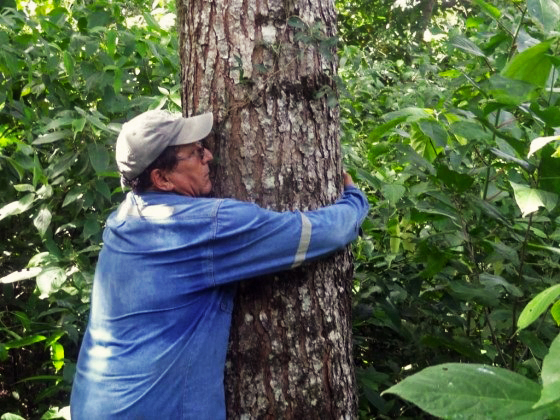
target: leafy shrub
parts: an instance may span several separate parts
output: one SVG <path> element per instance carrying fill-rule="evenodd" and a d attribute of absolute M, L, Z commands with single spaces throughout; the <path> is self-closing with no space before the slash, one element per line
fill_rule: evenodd
<path fill-rule="evenodd" d="M 455 16 L 457 24 L 446 29 L 414 53 L 410 62 L 386 61 L 372 49 L 348 47 L 341 52 L 341 73 L 348 95 L 340 100 L 347 164 L 369 191 L 373 215 L 364 227 L 366 236 L 356 249 L 355 314 L 354 318 L 358 377 L 361 387 L 361 413 L 362 417 L 420 415 L 381 391 L 427 366 L 445 363 L 468 362 L 506 368 L 538 381 L 543 361 L 558 330 L 553 317 L 543 317 L 540 322 L 517 333 L 516 323 L 522 307 L 538 292 L 559 283 L 558 270 L 559 255 L 558 180 L 560 161 L 554 148 L 559 138 L 554 136 L 558 127 L 557 50 L 558 5 L 555 1 L 499 2 L 489 3 L 479 0 L 466 17 Z"/>

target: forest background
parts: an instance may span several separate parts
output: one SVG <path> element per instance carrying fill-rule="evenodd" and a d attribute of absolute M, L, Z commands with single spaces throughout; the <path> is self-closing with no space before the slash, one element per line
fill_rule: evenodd
<path fill-rule="evenodd" d="M 328 50 L 336 42 L 339 55 L 338 93 L 326 88 L 315 92 L 340 109 L 344 164 L 367 193 L 372 208 L 361 239 L 354 245 L 355 264 L 353 329 L 360 418 L 419 418 L 429 414 L 442 417 L 560 418 L 560 280 L 559 145 L 560 99 L 558 87 L 560 4 L 557 0 L 483 1 L 338 0 L 339 37 L 325 39 L 320 23 L 311 27 L 294 18 L 287 22 L 298 31 L 298 43 Z M 104 221 L 123 196 L 113 159 L 113 147 L 120 123 L 151 107 L 180 110 L 179 60 L 173 1 L 50 0 L 38 2 L 0 0 L 0 260 L 0 419 L 68 418 L 69 394 L 80 340 L 87 320 L 89 294 Z"/>

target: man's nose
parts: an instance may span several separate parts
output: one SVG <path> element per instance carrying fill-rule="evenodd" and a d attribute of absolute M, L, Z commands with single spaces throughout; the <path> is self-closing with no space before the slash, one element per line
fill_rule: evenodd
<path fill-rule="evenodd" d="M 204 151 L 204 162 L 207 163 L 212 161 L 213 160 L 213 156 L 209 149 L 205 148 Z"/>

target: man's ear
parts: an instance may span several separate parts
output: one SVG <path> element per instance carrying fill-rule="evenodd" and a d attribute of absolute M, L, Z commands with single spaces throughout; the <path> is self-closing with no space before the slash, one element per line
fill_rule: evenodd
<path fill-rule="evenodd" d="M 173 183 L 169 179 L 166 172 L 161 169 L 153 169 L 150 174 L 151 181 L 154 188 L 161 191 L 173 191 L 174 187 Z"/>

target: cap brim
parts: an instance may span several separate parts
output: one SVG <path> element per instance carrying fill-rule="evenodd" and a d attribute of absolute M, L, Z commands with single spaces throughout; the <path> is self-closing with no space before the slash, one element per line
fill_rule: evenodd
<path fill-rule="evenodd" d="M 176 138 L 168 145 L 173 145 L 173 146 L 193 143 L 201 140 L 208 136 L 213 126 L 213 113 L 206 113 L 191 117 L 178 119 L 176 123 L 180 125 Z"/>

